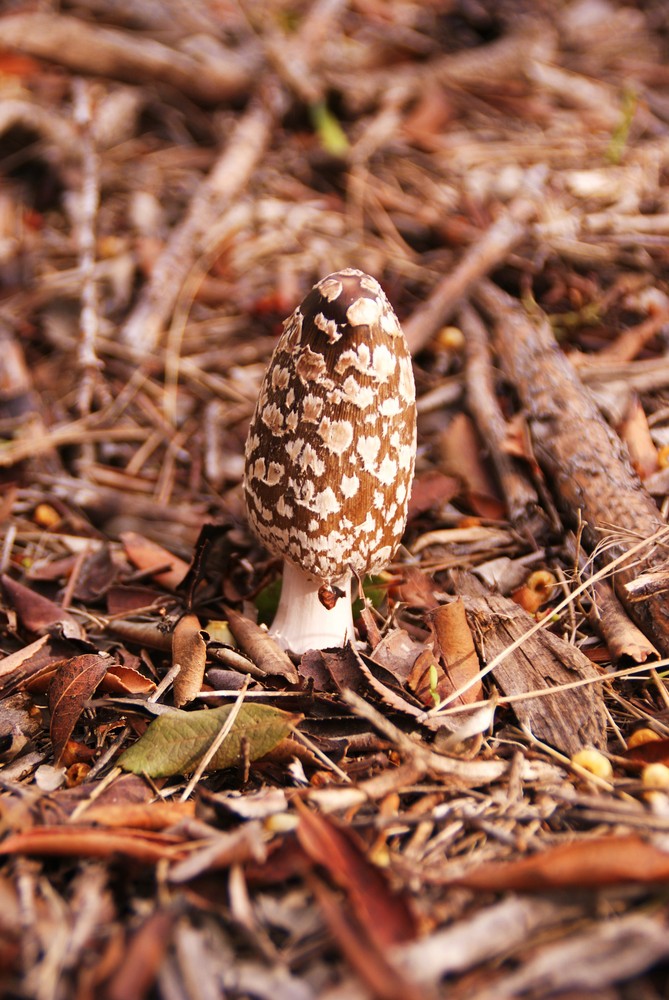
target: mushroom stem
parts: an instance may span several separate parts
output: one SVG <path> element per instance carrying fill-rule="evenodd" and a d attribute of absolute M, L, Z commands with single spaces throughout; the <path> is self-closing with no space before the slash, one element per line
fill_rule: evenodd
<path fill-rule="evenodd" d="M 336 586 L 344 592 L 344 596 L 338 599 L 330 611 L 319 600 L 319 590 L 323 582 L 316 580 L 291 563 L 284 562 L 283 580 L 280 600 L 270 633 L 280 646 L 297 654 L 303 653 L 310 649 L 319 649 L 341 646 L 355 639 L 351 605 L 351 578 L 350 574 L 336 582 Z"/>

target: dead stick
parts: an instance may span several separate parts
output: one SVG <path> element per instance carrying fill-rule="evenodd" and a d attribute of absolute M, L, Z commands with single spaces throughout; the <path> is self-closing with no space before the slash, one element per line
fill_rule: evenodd
<path fill-rule="evenodd" d="M 603 639 L 614 662 L 629 661 L 640 664 L 658 658 L 658 653 L 648 639 L 629 618 L 609 583 L 605 580 L 597 580 L 592 585 L 592 600 L 590 608 L 586 612 L 590 623 Z M 565 548 L 580 576 L 587 580 L 590 574 L 590 566 L 573 533 L 568 532 L 565 539 Z"/>
<path fill-rule="evenodd" d="M 599 546 L 600 561 L 605 564 L 625 554 L 639 539 L 649 538 L 667 526 L 656 505 L 633 470 L 622 442 L 601 416 L 593 400 L 557 344 L 547 318 L 538 311 L 530 317 L 515 300 L 486 279 L 477 286 L 476 299 L 494 320 L 499 356 L 526 409 L 537 459 L 551 482 L 561 507 L 574 522 L 580 515 L 585 525 L 583 537 L 591 551 Z M 632 603 L 623 585 L 667 560 L 666 547 L 653 545 L 648 553 L 639 553 L 633 564 L 623 562 L 615 571 L 614 584 L 617 595 L 632 619 L 664 655 L 669 655 L 669 603 L 660 597 L 650 597 L 646 602 Z"/>
<path fill-rule="evenodd" d="M 176 228 L 154 267 L 151 278 L 121 332 L 122 340 L 134 349 L 138 357 L 145 356 L 155 349 L 163 329 L 172 312 L 180 291 L 213 218 L 220 217 L 222 213 L 245 188 L 271 136 L 274 113 L 268 103 L 259 100 L 253 102 L 237 126 L 227 146 L 208 177 L 200 186 L 193 199 L 185 217 Z"/>
<path fill-rule="evenodd" d="M 247 91 L 257 68 L 248 56 L 244 59 L 239 53 L 229 50 L 224 58 L 196 58 L 142 35 L 87 23 L 77 18 L 53 13 L 32 12 L 6 15 L 0 19 L 0 47 L 18 50 L 56 63 L 79 73 L 103 76 L 126 81 L 133 84 L 155 81 L 167 83 L 196 100 L 208 103 L 215 103 L 239 96 Z"/>
<path fill-rule="evenodd" d="M 417 309 L 410 318 L 402 324 L 411 352 L 415 353 L 424 347 L 429 340 L 450 316 L 458 303 L 472 284 L 504 260 L 509 251 L 524 237 L 529 221 L 535 213 L 536 205 L 534 201 L 522 198 L 514 202 L 510 207 L 467 251 L 465 255 L 453 272 L 443 278 L 432 292 L 427 302 Z"/>
<path fill-rule="evenodd" d="M 542 514 L 537 493 L 514 459 L 503 450 L 508 429 L 495 394 L 493 371 L 486 330 L 481 318 L 469 304 L 464 303 L 459 312 L 459 322 L 465 338 L 466 366 L 465 377 L 468 408 L 475 420 L 480 433 L 487 447 L 505 497 L 509 518 L 517 530 L 529 529 L 533 535 L 541 534 L 547 527 L 547 520 Z"/>

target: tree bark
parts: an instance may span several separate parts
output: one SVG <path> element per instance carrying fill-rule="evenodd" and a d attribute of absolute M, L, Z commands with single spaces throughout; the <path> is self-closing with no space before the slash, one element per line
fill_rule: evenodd
<path fill-rule="evenodd" d="M 500 362 L 515 387 L 525 409 L 537 459 L 554 490 L 559 506 L 572 523 L 580 518 L 586 522 L 583 537 L 588 548 L 597 549 L 600 565 L 625 555 L 640 540 L 649 539 L 647 548 L 614 569 L 613 586 L 627 613 L 665 657 L 669 654 L 669 600 L 666 594 L 652 596 L 641 602 L 631 602 L 624 585 L 642 573 L 664 565 L 669 555 L 669 529 L 658 508 L 632 468 L 624 444 L 601 416 L 590 394 L 555 341 L 550 324 L 543 314 L 528 315 L 513 298 L 485 279 L 477 288 L 477 301 L 493 319 Z"/>

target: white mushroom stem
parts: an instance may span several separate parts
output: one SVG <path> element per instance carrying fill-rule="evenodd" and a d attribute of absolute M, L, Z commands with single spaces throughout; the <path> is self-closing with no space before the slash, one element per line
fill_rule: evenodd
<path fill-rule="evenodd" d="M 281 647 L 299 655 L 310 649 L 319 649 L 342 646 L 355 639 L 351 605 L 351 574 L 334 584 L 345 593 L 330 610 L 321 603 L 318 593 L 322 583 L 288 562 L 284 562 L 282 590 L 276 615 L 269 632 Z"/>

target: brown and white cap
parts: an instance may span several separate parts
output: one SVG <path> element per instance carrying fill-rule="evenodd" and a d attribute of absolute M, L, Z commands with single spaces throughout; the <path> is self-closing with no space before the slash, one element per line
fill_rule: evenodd
<path fill-rule="evenodd" d="M 415 459 L 416 437 L 415 391 L 410 354 L 396 315 L 377 280 L 350 267 L 319 280 L 286 323 L 266 373 L 248 435 L 246 450 L 245 491 L 250 525 L 267 548 L 318 580 L 331 585 L 352 572 L 359 576 L 382 569 L 392 557 L 404 531 Z"/>

